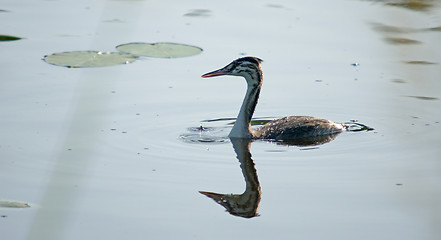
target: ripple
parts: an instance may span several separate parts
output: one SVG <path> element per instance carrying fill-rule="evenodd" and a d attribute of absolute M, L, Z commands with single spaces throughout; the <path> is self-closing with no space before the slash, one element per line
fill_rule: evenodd
<path fill-rule="evenodd" d="M 230 129 L 230 127 L 203 127 L 202 125 L 199 127 L 191 127 L 187 129 L 190 132 L 180 135 L 180 139 L 185 142 L 190 143 L 209 143 L 214 144 L 219 143 L 219 144 L 223 143 L 227 143 L 231 141 L 229 140 L 228 136 L 228 133 Z"/>
<path fill-rule="evenodd" d="M 230 141 L 228 135 L 231 129 L 235 122 L 236 118 L 218 118 L 212 119 L 202 120 L 200 127 L 191 127 L 187 128 L 188 132 L 180 135 L 180 139 L 185 142 L 190 143 L 204 143 L 216 144 L 229 143 Z M 254 127 L 257 127 L 271 121 L 275 117 L 260 117 L 258 118 L 253 118 L 250 124 Z M 209 127 L 203 126 L 202 124 L 218 124 L 221 126 Z"/>

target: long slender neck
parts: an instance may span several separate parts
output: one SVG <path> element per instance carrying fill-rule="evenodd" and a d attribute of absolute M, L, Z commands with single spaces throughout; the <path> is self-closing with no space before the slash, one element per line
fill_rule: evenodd
<path fill-rule="evenodd" d="M 250 123 L 255 109 L 257 104 L 260 92 L 262 81 L 262 76 L 261 71 L 256 71 L 249 74 L 244 75 L 248 85 L 246 94 L 242 104 L 241 108 L 235 123 L 228 137 L 247 138 L 251 138 L 256 137 L 252 129 Z"/>

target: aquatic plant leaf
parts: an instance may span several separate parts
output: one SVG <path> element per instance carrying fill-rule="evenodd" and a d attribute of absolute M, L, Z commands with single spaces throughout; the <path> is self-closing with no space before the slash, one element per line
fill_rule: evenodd
<path fill-rule="evenodd" d="M 403 1 L 394 2 L 390 2 L 386 3 L 386 5 L 398 7 L 402 7 L 407 9 L 419 11 L 424 11 L 429 9 L 433 6 L 429 1 L 423 0 L 401 0 Z"/>
<path fill-rule="evenodd" d="M 134 43 L 130 43 L 118 45 L 116 48 L 120 51 L 138 56 L 154 57 L 159 58 L 175 58 L 191 56 L 198 54 L 203 51 L 201 48 L 194 46 L 182 44 L 174 43 L 161 42 L 157 43 L 148 43 L 136 42 Z"/>
<path fill-rule="evenodd" d="M 421 42 L 416 40 L 404 38 L 387 37 L 387 38 L 384 39 L 389 43 L 394 44 L 420 44 Z"/>
<path fill-rule="evenodd" d="M 14 36 L 6 35 L 0 35 L 0 41 L 14 41 L 22 39 L 22 38 Z"/>
<path fill-rule="evenodd" d="M 73 51 L 71 52 L 67 52 L 55 53 L 51 55 L 47 55 L 42 59 L 50 64 L 66 67 L 73 68 L 100 67 L 131 63 L 137 59 L 137 57 L 129 54 L 114 52 L 85 51 Z"/>
<path fill-rule="evenodd" d="M 14 202 L 4 201 L 0 201 L 0 207 L 7 208 L 26 208 L 30 207 L 30 205 L 26 203 Z"/>

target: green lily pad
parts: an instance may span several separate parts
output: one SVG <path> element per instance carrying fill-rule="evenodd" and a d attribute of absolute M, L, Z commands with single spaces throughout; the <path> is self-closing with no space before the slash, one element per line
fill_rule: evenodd
<path fill-rule="evenodd" d="M 0 35 L 0 41 L 11 41 L 20 40 L 21 38 L 19 37 L 7 35 Z"/>
<path fill-rule="evenodd" d="M 71 52 L 66 52 L 56 53 L 49 55 L 44 56 L 43 60 L 48 63 L 54 65 L 72 68 L 100 67 L 107 66 L 112 66 L 122 64 L 127 64 L 136 61 L 137 57 L 129 54 L 114 52 L 85 51 L 73 51 Z"/>
<path fill-rule="evenodd" d="M 0 201 L 0 207 L 7 208 L 26 208 L 30 207 L 30 205 L 26 203 L 15 202 L 5 201 Z"/>
<path fill-rule="evenodd" d="M 161 42 L 157 43 L 148 43 L 136 42 L 134 43 L 130 43 L 118 45 L 116 48 L 120 51 L 138 56 L 154 57 L 159 58 L 175 58 L 191 56 L 201 53 L 203 51 L 201 48 L 194 46 L 182 44 L 174 43 Z"/>

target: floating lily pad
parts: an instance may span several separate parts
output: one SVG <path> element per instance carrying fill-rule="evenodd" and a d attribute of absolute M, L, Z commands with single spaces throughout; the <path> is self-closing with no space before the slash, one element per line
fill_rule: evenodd
<path fill-rule="evenodd" d="M 63 52 L 45 56 L 43 60 L 50 64 L 66 67 L 73 68 L 98 67 L 119 65 L 120 64 L 126 64 L 134 61 L 138 58 L 132 55 L 118 52 L 110 52 L 88 51 L 73 51 L 71 52 Z"/>
<path fill-rule="evenodd" d="M 20 40 L 21 38 L 19 37 L 7 35 L 0 35 L 0 41 L 11 41 Z"/>
<path fill-rule="evenodd" d="M 411 39 L 403 38 L 387 37 L 389 38 L 385 38 L 386 41 L 392 44 L 410 44 L 408 45 L 413 44 L 419 44 L 422 42 L 415 40 Z"/>
<path fill-rule="evenodd" d="M 427 10 L 433 6 L 430 2 L 431 1 L 419 0 L 401 0 L 403 1 L 393 2 L 389 2 L 385 4 L 388 5 L 397 7 L 401 7 L 406 8 L 412 10 L 423 11 Z"/>
<path fill-rule="evenodd" d="M 119 50 L 119 51 L 139 56 L 153 57 L 160 58 L 175 58 L 191 56 L 198 54 L 203 51 L 201 48 L 194 46 L 182 44 L 161 42 L 157 43 L 144 43 L 138 42 L 136 43 L 130 43 L 119 45 L 115 48 Z"/>
<path fill-rule="evenodd" d="M 26 208 L 30 207 L 30 205 L 26 203 L 14 202 L 4 201 L 0 201 L 0 207 L 9 208 Z"/>

